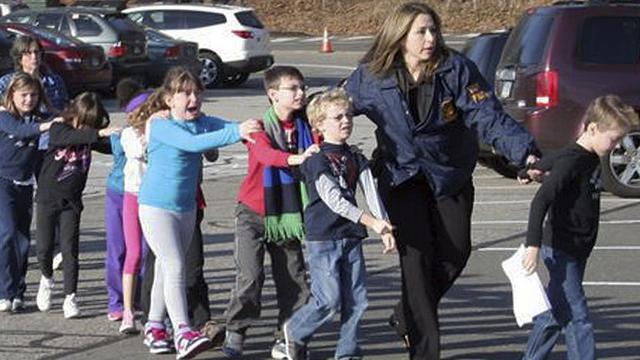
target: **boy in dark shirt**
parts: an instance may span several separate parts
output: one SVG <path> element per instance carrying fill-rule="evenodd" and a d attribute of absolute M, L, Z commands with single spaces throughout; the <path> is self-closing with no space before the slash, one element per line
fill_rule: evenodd
<path fill-rule="evenodd" d="M 544 159 L 535 167 L 550 172 L 535 196 L 531 204 L 526 243 L 527 250 L 523 260 L 523 267 L 529 274 L 536 270 L 540 250 L 550 278 L 546 291 L 552 308 L 534 318 L 534 326 L 530 336 L 523 360 L 546 359 L 551 352 L 562 330 L 565 330 L 568 359 L 595 360 L 595 342 L 582 283 L 587 259 L 594 246 L 597 237 L 600 207 L 601 175 L 599 157 L 607 155 L 631 128 L 639 125 L 638 116 L 632 108 L 621 101 L 618 96 L 608 95 L 593 100 L 586 112 L 584 119 L 584 131 L 574 144 L 567 146 L 551 159 Z M 548 211 L 549 215 L 543 230 L 543 222 Z"/>
<path fill-rule="evenodd" d="M 351 150 L 346 142 L 352 130 L 351 102 L 344 90 L 337 89 L 315 96 L 308 106 L 307 113 L 311 125 L 322 133 L 324 139 L 319 152 L 313 155 L 302 164 L 301 168 L 309 194 L 309 202 L 304 214 L 312 298 L 292 315 L 284 327 L 288 359 L 308 359 L 306 345 L 315 331 L 323 324 L 331 319 L 336 312 L 341 311 L 341 323 L 340 334 L 334 359 L 360 359 L 362 355 L 358 342 L 359 322 L 367 306 L 366 271 L 361 240 L 367 236 L 366 225 L 382 236 L 385 254 L 395 249 L 395 240 L 392 234 L 392 225 L 388 222 L 386 213 L 376 191 L 372 175 L 364 156 Z M 357 207 L 355 193 L 358 183 L 362 187 L 372 216 Z"/>

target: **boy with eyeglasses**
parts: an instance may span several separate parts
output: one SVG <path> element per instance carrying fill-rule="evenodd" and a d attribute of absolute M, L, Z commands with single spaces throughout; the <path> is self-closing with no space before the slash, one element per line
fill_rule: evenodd
<path fill-rule="evenodd" d="M 282 333 L 282 326 L 294 310 L 305 303 L 309 292 L 305 277 L 304 262 L 300 240 L 304 237 L 303 204 L 306 194 L 297 173 L 297 167 L 319 149 L 316 144 L 319 139 L 313 135 L 304 114 L 306 99 L 306 89 L 303 76 L 297 68 L 289 66 L 274 66 L 264 73 L 264 85 L 270 105 L 263 118 L 264 131 L 252 134 L 256 143 L 246 143 L 248 150 L 248 172 L 240 187 L 235 215 L 236 221 L 234 256 L 236 267 L 236 278 L 226 313 L 226 337 L 222 350 L 228 358 L 241 358 L 247 329 L 259 320 L 261 308 L 261 295 L 265 278 L 264 267 L 264 256 L 267 251 L 271 258 L 273 278 L 276 290 L 277 304 L 279 311 L 274 343 L 270 355 L 275 359 L 286 359 L 286 350 Z"/>

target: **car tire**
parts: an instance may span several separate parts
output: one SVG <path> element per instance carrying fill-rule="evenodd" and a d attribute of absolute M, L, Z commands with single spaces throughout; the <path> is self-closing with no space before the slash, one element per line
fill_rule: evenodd
<path fill-rule="evenodd" d="M 611 151 L 609 155 L 602 157 L 601 161 L 602 165 L 602 179 L 604 188 L 615 195 L 622 197 L 640 197 L 640 131 L 635 131 L 631 132 L 623 139 L 618 147 Z"/>
<path fill-rule="evenodd" d="M 493 170 L 499 174 L 507 178 L 516 179 L 518 170 L 515 166 L 511 165 L 505 157 L 495 155 L 497 156 L 485 157 L 478 159 L 479 163 Z"/>
<path fill-rule="evenodd" d="M 241 72 L 237 72 L 233 74 L 228 76 L 227 76 L 223 82 L 223 85 L 227 87 L 235 87 L 239 86 L 248 80 L 250 74 L 249 73 Z"/>
<path fill-rule="evenodd" d="M 199 58 L 202 64 L 202 69 L 200 73 L 200 78 L 203 84 L 207 88 L 213 88 L 217 86 L 222 83 L 223 75 L 223 69 L 222 62 L 218 56 L 213 53 L 209 52 L 202 52 L 199 54 Z"/>

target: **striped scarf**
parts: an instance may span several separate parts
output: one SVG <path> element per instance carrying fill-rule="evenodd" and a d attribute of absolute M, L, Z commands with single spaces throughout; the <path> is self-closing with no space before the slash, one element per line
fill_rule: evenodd
<path fill-rule="evenodd" d="M 264 166 L 263 175 L 265 214 L 264 218 L 265 232 L 265 238 L 266 242 L 282 243 L 294 239 L 302 240 L 304 236 L 304 227 L 302 215 L 304 208 L 308 202 L 307 194 L 303 181 L 295 179 L 291 169 Z M 264 124 L 265 132 L 271 141 L 272 147 L 286 152 L 287 145 L 284 131 L 274 110 L 271 106 L 266 112 L 264 118 Z M 301 152 L 313 144 L 313 138 L 309 125 L 305 119 L 299 116 L 294 120 L 297 133 L 297 142 L 298 152 Z"/>

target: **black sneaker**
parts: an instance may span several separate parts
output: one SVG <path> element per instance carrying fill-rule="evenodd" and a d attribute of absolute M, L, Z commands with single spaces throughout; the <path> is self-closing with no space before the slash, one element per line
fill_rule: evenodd
<path fill-rule="evenodd" d="M 289 360 L 309 360 L 308 351 L 306 344 L 300 344 L 296 342 L 291 337 L 288 331 L 287 324 L 286 322 L 283 327 L 283 331 L 285 339 L 286 351 Z"/>

